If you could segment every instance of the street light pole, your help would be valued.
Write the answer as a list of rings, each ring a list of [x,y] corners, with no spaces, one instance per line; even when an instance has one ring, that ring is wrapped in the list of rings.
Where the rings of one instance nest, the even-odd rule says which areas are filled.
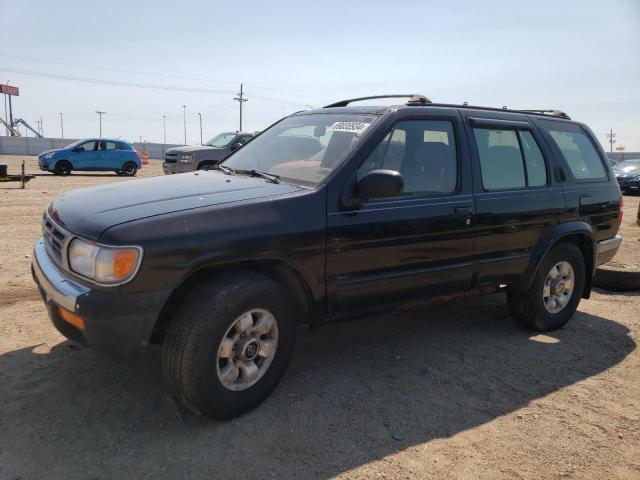
[[[186,127],[186,105],[183,105],[183,117],[184,135],[184,144],[186,147],[187,143],[186,136],[187,136]]]
[[[62,139],[64,139],[63,119],[63,113],[59,112],[60,118],[61,136]]]
[[[162,116],[163,120],[163,145],[166,144],[166,115],[164,115]]]
[[[202,147],[203,142],[202,129],[202,117],[201,113],[198,113],[199,118],[200,130],[200,144]]]
[[[96,112],[99,116],[99,136],[101,139],[102,135],[102,115],[106,113],[107,112],[101,111],[96,111]]]

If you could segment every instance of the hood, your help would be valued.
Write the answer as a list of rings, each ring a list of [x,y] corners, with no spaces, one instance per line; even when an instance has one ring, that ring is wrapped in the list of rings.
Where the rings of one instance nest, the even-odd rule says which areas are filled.
[[[64,148],[56,148],[52,149],[46,150],[39,155],[39,156],[43,156],[50,153],[54,153],[59,152],[64,150]]]
[[[200,171],[196,172],[128,181],[74,190],[63,194],[55,199],[49,207],[49,213],[56,222],[74,234],[96,241],[101,233],[109,227],[143,218],[192,209],[222,205],[227,203],[243,201],[287,194],[302,190],[301,187],[284,184],[273,184],[257,178],[226,175],[215,171]]]
[[[185,153],[201,151],[212,150],[223,150],[218,147],[213,147],[206,145],[201,146],[187,146],[173,147],[166,150],[166,153]]]

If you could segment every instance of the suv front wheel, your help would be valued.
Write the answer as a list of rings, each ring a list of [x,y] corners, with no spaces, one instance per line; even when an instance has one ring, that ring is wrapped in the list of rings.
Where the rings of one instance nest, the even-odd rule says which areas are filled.
[[[273,391],[286,369],[293,350],[296,324],[286,291],[278,284],[261,274],[248,273],[229,275],[202,283],[189,294],[169,326],[163,348],[162,360],[165,383],[178,403],[196,413],[201,413],[213,418],[222,419],[235,417],[257,406]]]
[[[569,243],[562,243],[551,250],[544,258],[527,292],[516,292],[511,289],[507,290],[507,300],[510,313],[516,319],[527,326],[540,331],[549,331],[560,328],[572,317],[576,310],[582,295],[585,283],[585,262],[581,251],[576,245]]]

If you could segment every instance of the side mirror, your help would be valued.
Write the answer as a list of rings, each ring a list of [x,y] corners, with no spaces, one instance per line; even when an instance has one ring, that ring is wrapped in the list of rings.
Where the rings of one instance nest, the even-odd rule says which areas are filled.
[[[402,175],[398,172],[393,170],[377,169],[369,172],[359,179],[356,186],[356,191],[358,196],[366,200],[374,198],[379,198],[392,197],[400,195],[404,188],[404,181]]]
[[[233,144],[231,147],[231,151],[234,151],[242,147],[243,145],[243,144],[238,142],[238,143]]]

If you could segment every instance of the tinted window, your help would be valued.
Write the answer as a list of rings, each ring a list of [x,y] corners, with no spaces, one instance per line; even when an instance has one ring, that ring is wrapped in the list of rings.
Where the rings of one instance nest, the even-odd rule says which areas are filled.
[[[606,180],[606,173],[602,161],[597,151],[592,142],[580,126],[571,123],[549,122],[542,122],[546,129],[559,149],[565,161],[575,178],[581,180]]]
[[[478,150],[481,168],[482,183],[486,190],[494,190],[519,188],[526,187],[524,166],[519,143],[515,130],[504,130],[475,128],[474,133]]]
[[[526,165],[528,185],[531,186],[539,186],[546,185],[547,181],[547,173],[544,158],[540,149],[531,132],[527,131],[519,131],[518,134],[519,134]]]
[[[117,146],[116,142],[110,141],[99,141],[98,144],[99,150],[116,150]]]
[[[374,169],[388,169],[398,171],[403,175],[405,185],[404,190],[404,195],[429,194],[444,194],[453,192],[456,186],[457,178],[457,158],[453,127],[452,123],[448,121],[412,120],[397,123],[370,155],[358,172],[359,177]]]
[[[253,136],[241,136],[243,137],[239,137],[236,143],[239,143],[243,145],[245,144],[253,138]]]

